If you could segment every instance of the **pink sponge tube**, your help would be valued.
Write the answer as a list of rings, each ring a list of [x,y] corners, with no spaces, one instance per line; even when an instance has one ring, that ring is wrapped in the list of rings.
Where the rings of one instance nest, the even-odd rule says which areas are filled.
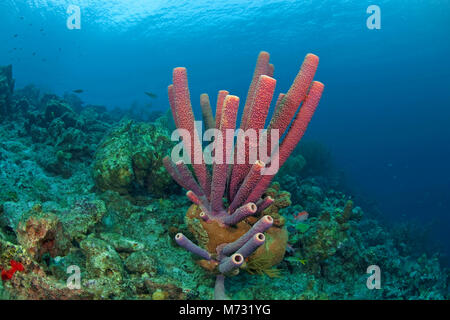
[[[203,190],[202,189],[198,184],[193,176],[191,172],[184,162],[182,160],[178,161],[177,161],[175,165],[180,176],[186,185],[188,190],[192,190],[195,194],[199,196],[203,196],[204,194]]]
[[[261,51],[258,57],[251,84],[250,85],[247,97],[242,116],[240,127],[241,129],[245,130],[250,112],[250,108],[255,98],[255,93],[258,81],[261,75],[266,75],[270,73],[269,61],[270,57],[269,52]]]
[[[255,97],[249,109],[249,115],[247,120],[248,124],[244,124],[244,130],[251,129],[256,130],[257,140],[259,142],[259,130],[263,129],[265,124],[267,115],[273,95],[276,83],[276,80],[266,75],[261,75],[256,87]],[[250,170],[252,163],[245,163],[243,164],[234,164],[232,172],[230,186],[230,194],[231,198],[234,198],[241,182],[242,182]],[[250,150],[258,150],[258,142],[246,141],[244,150],[245,156],[245,161],[250,161],[249,156]]]
[[[229,212],[233,212],[240,206],[244,203],[253,189],[257,184],[261,178],[261,171],[265,166],[264,162],[257,160],[253,165],[250,170],[240,187],[229,207]]]
[[[210,254],[205,250],[196,245],[181,233],[177,233],[175,237],[175,241],[178,242],[176,243],[190,252],[195,254],[207,260],[210,260],[211,258]]]
[[[239,99],[237,96],[229,95],[225,98],[220,121],[220,130],[222,134],[222,142],[223,144],[222,157],[218,163],[214,163],[213,168],[213,176],[211,190],[211,205],[213,213],[223,210],[222,201],[226,186],[228,164],[227,159],[233,148],[233,141],[228,141],[226,137],[227,135],[227,130],[234,130],[235,128],[236,118],[239,105]]]
[[[224,90],[220,90],[218,94],[216,108],[215,118],[216,124],[215,128],[218,129],[220,129],[220,124],[222,111],[225,98],[229,93],[228,91]]]
[[[202,145],[195,127],[195,121],[190,99],[186,68],[178,67],[173,70],[173,89],[169,89],[169,93],[173,96],[172,98],[179,128],[182,128],[188,130],[191,136],[190,146],[192,150],[189,150],[193,164],[193,168],[200,185],[208,197],[210,193],[211,177],[207,169],[203,158]]]
[[[303,136],[314,113],[320,100],[324,87],[322,83],[314,81],[311,86],[309,93],[304,102],[282,142],[280,146],[272,157],[278,157],[279,161],[279,168],[283,165]],[[259,200],[270,184],[274,175],[264,175],[259,181],[249,196],[247,200],[255,202]]]
[[[181,176],[176,166],[171,159],[167,156],[163,158],[163,164],[164,166],[168,172],[177,183],[182,187],[188,190],[190,189],[190,187],[187,183]]]

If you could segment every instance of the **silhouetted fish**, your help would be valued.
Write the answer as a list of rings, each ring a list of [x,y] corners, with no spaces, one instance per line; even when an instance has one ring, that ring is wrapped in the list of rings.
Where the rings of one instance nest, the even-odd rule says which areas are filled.
[[[18,37],[18,34],[14,34],[13,36],[14,38]]]
[[[155,98],[158,96],[156,94],[149,92],[145,92],[145,94],[151,98]]]
[[[77,89],[75,90],[71,91],[78,94],[85,92],[81,89]]]

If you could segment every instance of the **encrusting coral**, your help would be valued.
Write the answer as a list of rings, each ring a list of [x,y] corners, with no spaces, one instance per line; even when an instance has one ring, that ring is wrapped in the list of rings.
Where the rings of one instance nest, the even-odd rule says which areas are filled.
[[[264,172],[272,162],[278,160],[279,168],[283,165],[302,137],[319,102],[324,87],[322,83],[313,80],[318,64],[318,57],[309,53],[287,94],[280,94],[276,104],[274,114],[267,128],[267,137],[271,136],[271,130],[278,129],[280,137],[284,137],[280,144],[270,146],[267,150],[273,150],[267,159],[258,159],[253,163],[249,162],[229,165],[235,141],[227,141],[227,131],[232,130],[234,133],[239,104],[239,98],[223,90],[219,91],[216,111],[215,128],[221,133],[222,145],[215,142],[220,140],[216,135],[214,145],[217,156],[213,163],[211,175],[203,157],[201,143],[194,124],[194,116],[190,100],[186,69],[181,67],[173,69],[173,84],[168,87],[169,100],[176,127],[189,133],[188,138],[182,137],[186,152],[193,157],[193,174],[183,160],[173,162],[168,156],[164,160],[164,166],[177,183],[187,190],[187,197],[194,203],[188,210],[185,218],[189,229],[196,239],[198,246],[181,233],[176,234],[175,240],[179,245],[201,257],[200,265],[216,274],[215,299],[226,299],[224,284],[225,276],[237,275],[239,269],[258,261],[264,261],[264,268],[268,269],[283,260],[288,237],[286,229],[274,225],[274,219],[269,215],[261,215],[262,211],[274,202],[274,198],[264,195],[276,172]],[[269,63],[269,53],[261,52],[258,57],[257,63],[244,108],[240,128],[245,131],[251,129],[256,131],[259,138],[264,127],[275,88],[276,81],[273,77],[274,66]],[[210,128],[214,124],[208,96],[201,95],[202,112],[206,119],[206,127]],[[240,139],[245,145],[245,161],[250,158],[250,148],[259,148],[238,134],[238,144]],[[224,195],[228,201],[224,206]]]

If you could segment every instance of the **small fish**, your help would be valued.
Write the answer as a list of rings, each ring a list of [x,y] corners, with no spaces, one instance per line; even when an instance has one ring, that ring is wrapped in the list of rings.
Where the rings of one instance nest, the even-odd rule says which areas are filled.
[[[296,250],[292,245],[288,244],[287,244],[286,248],[286,252],[288,252],[288,253],[293,255],[294,254]]]
[[[81,89],[77,89],[72,91],[72,92],[79,94],[84,92],[85,91]]]
[[[151,98],[155,98],[158,96],[156,94],[149,92],[145,92],[145,94]]]
[[[36,54],[36,52],[33,52],[32,55],[35,56]]]
[[[307,260],[303,259],[299,259],[299,262],[304,265],[305,265]]]
[[[307,211],[304,211],[300,212],[298,214],[294,214],[294,220],[298,222],[302,222],[307,220],[309,215]]]
[[[14,34],[13,37],[16,38],[18,37],[18,34]]]

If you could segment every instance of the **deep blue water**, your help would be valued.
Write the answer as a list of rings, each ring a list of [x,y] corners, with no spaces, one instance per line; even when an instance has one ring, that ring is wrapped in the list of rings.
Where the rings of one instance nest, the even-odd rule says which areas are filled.
[[[193,103],[198,107],[199,93],[207,92],[214,98],[218,89],[225,89],[245,99],[257,55],[262,50],[270,52],[277,82],[277,94],[288,89],[306,53],[313,52],[321,58],[316,79],[325,83],[324,95],[307,133],[307,138],[320,140],[330,147],[338,165],[344,170],[353,188],[376,202],[386,218],[402,221],[417,219],[424,224],[436,220],[433,232],[436,238],[449,247],[450,205],[450,147],[450,40],[450,1],[355,1],[300,1],[278,0],[250,1],[239,0],[223,1],[192,0],[104,1],[50,0],[21,1],[3,0],[0,4],[0,66],[12,63],[17,88],[32,83],[59,94],[76,89],[83,89],[82,99],[87,103],[125,107],[136,101],[144,104],[150,100],[142,93],[149,90],[159,96],[152,102],[153,108],[166,110],[168,106],[166,88],[171,82],[171,70],[177,66],[187,66]],[[381,7],[381,30],[371,30],[366,28],[366,9],[371,3]],[[67,8],[70,3],[81,7],[81,30],[68,30],[66,26]]]

